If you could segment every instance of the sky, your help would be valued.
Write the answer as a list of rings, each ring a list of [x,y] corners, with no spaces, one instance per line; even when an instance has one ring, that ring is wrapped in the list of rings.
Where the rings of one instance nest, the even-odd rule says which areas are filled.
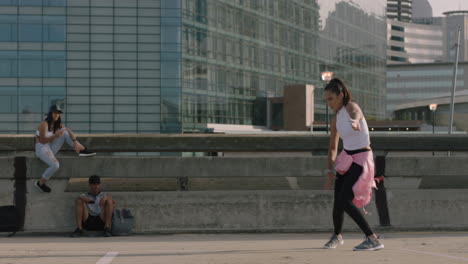
[[[446,11],[463,10],[468,10],[468,0],[429,0],[433,10],[433,16],[437,17],[441,16],[445,16],[442,13]]]

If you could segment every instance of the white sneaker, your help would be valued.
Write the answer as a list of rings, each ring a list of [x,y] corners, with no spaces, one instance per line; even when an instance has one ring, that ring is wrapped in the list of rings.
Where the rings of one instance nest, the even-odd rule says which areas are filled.
[[[339,245],[343,245],[344,243],[344,241],[342,237],[337,235],[332,235],[330,239],[323,247],[323,249],[333,249],[337,247]]]
[[[366,240],[357,246],[352,249],[355,251],[372,251],[377,250],[385,248],[384,247],[383,243],[378,239],[374,239],[367,237]]]

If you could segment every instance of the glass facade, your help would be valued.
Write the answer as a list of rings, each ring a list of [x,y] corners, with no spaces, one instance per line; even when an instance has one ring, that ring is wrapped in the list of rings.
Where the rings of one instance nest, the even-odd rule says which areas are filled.
[[[446,96],[451,93],[453,85],[453,63],[432,63],[428,64],[414,64],[388,65],[387,80],[387,117],[401,118],[401,115],[395,115],[394,111],[400,105],[414,103],[426,99],[434,98],[434,99]],[[456,89],[457,93],[467,91],[465,84],[468,84],[468,76],[463,73],[468,72],[468,64],[464,63],[460,63],[457,73],[457,84]]]
[[[446,55],[446,46],[444,31],[442,25],[425,25],[388,19],[387,32],[388,43],[387,60],[387,64],[410,63],[430,63],[448,61],[448,57]]]
[[[0,128],[0,133],[32,133],[51,104],[60,104],[65,111],[63,118],[68,127],[80,133],[178,133],[191,130],[205,130],[207,123],[265,125],[267,98],[282,96],[284,85],[315,84],[316,120],[324,120],[325,106],[322,97],[321,71],[332,71],[348,83],[356,100],[368,116],[378,118],[385,117],[385,75],[386,43],[385,0],[249,0],[1,0],[0,5]]]
[[[332,71],[348,83],[357,101],[368,115],[375,118],[382,118],[385,114],[385,72],[386,28],[385,13],[386,1],[279,0],[275,1],[263,0],[250,1],[232,0],[183,0],[183,42],[182,108],[183,128],[187,130],[203,129],[207,123],[258,125],[266,125],[266,97],[281,97],[284,85],[305,84],[315,84],[315,120],[324,120],[325,105],[322,99],[322,88],[324,84],[320,79],[320,71]]]
[[[1,0],[0,5],[0,98],[0,133],[33,133],[42,118],[51,104],[60,104],[65,111],[63,118],[69,128],[82,133],[122,133],[159,132],[161,128],[161,65],[161,16],[161,1],[157,0],[68,0]]]

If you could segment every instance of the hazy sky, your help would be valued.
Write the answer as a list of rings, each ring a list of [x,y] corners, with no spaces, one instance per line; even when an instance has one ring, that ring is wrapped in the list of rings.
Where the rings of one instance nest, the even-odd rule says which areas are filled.
[[[437,17],[439,16],[443,16],[443,12],[447,11],[460,10],[468,10],[468,0],[429,0],[433,10],[433,16]]]

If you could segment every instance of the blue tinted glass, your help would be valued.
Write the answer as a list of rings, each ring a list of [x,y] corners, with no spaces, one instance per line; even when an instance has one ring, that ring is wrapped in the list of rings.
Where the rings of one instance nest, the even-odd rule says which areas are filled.
[[[20,51],[19,54],[20,61],[22,59],[24,59],[41,60],[41,51]]]
[[[173,60],[171,61],[178,60],[176,61],[181,60],[181,53],[179,52],[162,52],[161,55],[161,60]]]
[[[58,42],[64,42],[65,40],[65,17],[63,16],[44,16],[43,19],[44,26],[43,29],[43,41]]]
[[[65,53],[60,51],[47,51],[49,52],[44,52],[43,67],[43,73],[44,77],[65,77],[66,70],[65,61]]]
[[[161,82],[161,86],[164,87],[180,87],[180,79],[162,79]]]
[[[0,15],[0,41],[17,41],[17,20],[16,16],[12,15]]]
[[[17,75],[17,55],[16,51],[0,51],[0,77],[16,77]]]
[[[0,24],[0,41],[17,41],[17,25],[15,24]]]
[[[22,77],[42,77],[42,67],[41,52],[39,51],[20,51],[19,54],[20,54],[19,67],[19,76]]]
[[[165,9],[161,11],[161,16],[166,17],[181,17],[181,10],[175,9]]]
[[[65,88],[63,87],[43,87],[43,94],[42,98],[43,108],[43,112],[47,112],[50,105],[54,105],[54,104],[63,106],[65,101]]]
[[[166,61],[161,63],[161,78],[180,78],[180,62],[176,62]]]
[[[66,0],[43,0],[44,7],[45,6],[66,6]]]
[[[161,7],[164,8],[181,8],[181,0],[161,0]]]
[[[0,87],[0,112],[5,113],[12,113],[17,112],[17,88],[15,87]]]
[[[161,20],[161,25],[164,26],[169,25],[176,26],[180,26],[181,24],[181,18],[175,17],[162,17]]]
[[[42,22],[42,16],[32,15],[20,15],[19,18],[19,23],[22,24],[41,24]]]
[[[20,5],[23,6],[42,6],[42,0],[20,0]]]
[[[19,21],[20,21],[19,30],[19,40],[22,41],[42,41],[42,20],[41,16],[20,16]]]
[[[43,16],[43,23],[46,24],[54,24],[65,25],[65,16]]]
[[[172,27],[161,27],[161,42],[166,43],[180,43],[180,39],[181,35],[180,27],[174,27],[170,26]]]
[[[18,0],[4,0],[0,1],[0,6],[7,6],[11,5],[16,6],[18,4]]]
[[[44,51],[43,54],[45,60],[65,60],[65,52],[63,51]]]
[[[17,22],[17,16],[15,15],[0,15],[0,24],[16,24]]]
[[[63,25],[45,25],[44,27],[43,36],[43,40],[46,42],[64,42],[65,40],[65,26]]]
[[[161,46],[161,50],[164,52],[181,52],[181,45],[178,43],[162,43]]]
[[[36,113],[41,112],[41,104],[42,106],[41,97],[41,87],[19,87],[19,112],[22,113]]]

